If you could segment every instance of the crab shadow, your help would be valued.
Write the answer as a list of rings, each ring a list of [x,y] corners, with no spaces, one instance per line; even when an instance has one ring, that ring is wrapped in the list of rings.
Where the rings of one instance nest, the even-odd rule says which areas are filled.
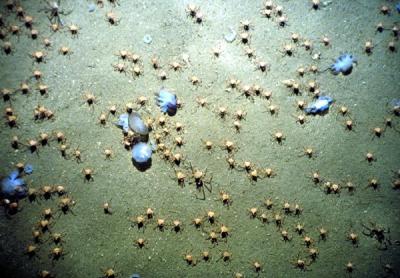
[[[143,163],[140,163],[136,161],[132,158],[131,160],[132,164],[135,168],[141,172],[144,172],[149,169],[152,165],[152,158],[151,158],[147,161]]]
[[[332,72],[333,75],[339,75],[341,72],[343,76],[346,76],[351,74],[353,70],[353,67],[352,67],[350,68],[346,71],[342,71],[338,72],[334,73],[336,72]]]
[[[326,110],[321,112],[315,113],[310,113],[307,115],[313,116],[311,117],[315,117],[319,116],[322,117],[329,113],[329,109]]]
[[[345,71],[342,72],[343,75],[346,76],[351,74],[353,70],[353,68],[352,66],[349,70]]]

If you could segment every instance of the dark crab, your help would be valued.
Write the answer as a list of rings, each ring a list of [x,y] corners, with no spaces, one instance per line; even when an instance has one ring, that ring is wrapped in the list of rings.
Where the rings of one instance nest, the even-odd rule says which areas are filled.
[[[48,0],[45,0],[46,7],[43,8],[38,11],[43,11],[46,13],[49,20],[52,24],[58,24],[62,26],[65,24],[64,20],[60,17],[61,15],[65,16],[69,15],[72,11],[73,10],[67,11],[63,10],[61,7],[61,0],[56,0],[52,1]]]
[[[370,222],[370,226],[363,224],[362,225],[365,229],[362,233],[366,236],[376,239],[380,245],[379,248],[381,250],[386,250],[388,249],[388,245],[391,245],[391,242],[389,234],[390,234],[390,228],[386,229],[376,224],[377,223]]]

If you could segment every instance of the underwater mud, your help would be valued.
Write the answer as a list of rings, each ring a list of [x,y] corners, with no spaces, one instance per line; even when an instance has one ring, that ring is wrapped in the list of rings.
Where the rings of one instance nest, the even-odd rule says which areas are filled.
[[[396,1],[311,1],[307,0],[241,1],[64,1],[21,1],[1,1],[0,24],[1,37],[0,72],[1,105],[3,126],[0,130],[1,213],[0,218],[0,262],[2,277],[341,277],[395,277],[400,275],[399,171],[400,167],[400,67],[398,33],[399,14]]]

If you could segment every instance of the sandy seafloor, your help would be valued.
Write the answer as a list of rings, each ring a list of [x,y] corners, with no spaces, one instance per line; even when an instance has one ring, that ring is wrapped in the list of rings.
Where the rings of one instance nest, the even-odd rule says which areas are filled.
[[[270,19],[260,16],[263,1],[193,1],[205,16],[202,24],[195,23],[185,10],[190,1],[137,1],[120,0],[116,8],[108,2],[89,14],[87,1],[61,1],[61,7],[73,13],[62,17],[66,25],[75,24],[81,28],[75,38],[66,29],[53,34],[48,19],[41,10],[45,2],[20,0],[20,4],[34,19],[34,28],[39,30],[39,38],[33,41],[24,25],[1,3],[1,13],[7,25],[18,24],[22,30],[19,36],[8,34],[4,41],[10,41],[14,47],[12,55],[0,54],[0,87],[16,90],[25,79],[32,86],[29,94],[13,93],[11,102],[1,102],[1,110],[11,106],[18,118],[18,128],[11,128],[2,123],[0,134],[0,170],[4,177],[20,162],[34,165],[34,173],[25,177],[30,188],[40,189],[44,185],[64,185],[69,195],[76,203],[66,215],[58,213],[59,196],[30,202],[26,199],[19,201],[20,211],[8,217],[2,211],[0,218],[0,267],[2,277],[35,277],[40,270],[49,270],[55,277],[100,277],[106,268],[113,268],[119,277],[130,277],[134,272],[143,277],[233,277],[237,272],[249,277],[393,277],[400,275],[400,192],[391,186],[400,165],[400,118],[392,113],[388,102],[400,98],[400,53],[388,51],[387,45],[392,40],[399,49],[400,44],[389,29],[377,34],[375,26],[380,22],[390,29],[400,18],[392,1],[356,1],[334,0],[314,11],[309,0],[272,1],[281,6],[288,19],[286,28],[279,27],[274,16]],[[184,154],[186,166],[173,167],[157,153],[153,154],[152,166],[143,173],[132,166],[130,154],[122,145],[122,132],[113,124],[128,102],[134,102],[142,94],[150,100],[139,112],[157,119],[161,114],[152,95],[163,87],[174,91],[183,105],[174,117],[166,116],[171,135],[162,140],[172,151]],[[32,154],[23,147],[15,151],[10,144],[12,136],[17,135],[23,143],[38,137],[40,131],[51,134],[55,131],[65,132],[69,154],[78,147],[82,152],[82,163],[61,157],[58,143],[54,141]],[[322,93],[334,98],[335,102],[326,115],[308,116],[305,125],[298,124],[294,116],[302,113],[295,106],[297,100],[313,101],[306,89],[309,80],[316,80]],[[226,160],[227,152],[219,148],[225,140],[232,140],[238,148],[233,156],[239,165],[250,160],[259,170],[270,166],[277,176],[251,182],[244,171],[229,170]],[[315,64],[323,71],[344,51],[353,54],[358,61],[350,75],[333,75],[330,71],[298,77],[296,68]],[[129,50],[140,55],[143,74],[137,78],[114,71],[112,64],[119,62],[115,54],[120,50]],[[148,206],[154,209],[156,218],[165,218],[169,226],[175,218],[183,222],[183,230],[177,234],[168,226],[164,232],[155,229],[155,221],[147,222],[141,231],[128,219],[143,214]],[[238,38],[232,44],[225,41],[223,36],[231,27],[240,34],[240,21],[251,20],[250,43],[257,57],[250,59],[244,54],[243,45]],[[239,79],[242,85],[257,85],[273,93],[270,100],[258,96],[248,99],[237,90],[227,91],[227,80],[230,76]],[[207,179],[212,176],[212,192],[205,191],[206,200],[196,199],[201,195],[191,182],[189,164],[207,171]],[[49,232],[43,234],[40,243],[33,243],[32,232],[46,207],[55,211]],[[277,213],[283,217],[282,229],[278,228],[272,220],[266,225],[248,215],[253,206],[271,218]],[[56,246],[49,238],[52,231],[62,233],[64,255],[58,260],[49,259],[50,250]],[[339,183],[340,194],[325,194],[323,184],[315,185],[309,176],[317,170],[325,182]],[[217,223],[198,230],[191,225],[193,218],[204,216],[209,209],[215,211]],[[386,251],[376,239],[362,234],[373,222],[385,229]],[[222,223],[230,228],[230,237],[213,246],[207,238],[210,231],[218,231]],[[35,68],[43,72],[43,84],[49,85],[48,96],[41,96],[35,89],[36,81],[29,78]],[[54,120],[34,121],[32,112],[38,104],[55,112]],[[310,236],[319,253],[315,261],[311,261],[303,241],[305,235]],[[313,42],[312,54],[301,45],[292,43],[290,37],[293,32]],[[239,134],[233,127],[233,113],[240,108],[247,113]],[[98,117],[113,104],[118,106],[117,116],[109,115],[105,127],[98,125]],[[284,214],[282,207],[285,201],[302,206],[302,213],[298,216]],[[173,140],[178,133],[172,128],[177,121],[184,125],[182,148],[174,147]],[[298,97],[281,83],[289,78],[300,82],[302,94]],[[156,55],[168,78],[162,82],[149,62]],[[372,134],[373,127],[385,127],[384,119],[392,117],[394,128],[386,127],[380,139]],[[46,51],[45,63],[35,64],[28,54],[38,50]],[[174,179],[174,168],[187,174],[187,183],[181,188]],[[120,19],[118,26],[111,26],[105,19],[105,13],[113,10]],[[82,98],[87,90],[98,98],[91,109]],[[280,50],[287,42],[296,47],[292,57],[284,56]],[[94,169],[93,182],[85,182],[81,170],[86,167]],[[234,202],[227,208],[220,200],[220,191],[228,192]],[[225,120],[219,119],[215,109],[225,105],[230,113]],[[313,160],[301,155],[304,147],[313,147],[317,154]],[[28,243],[38,246],[37,254],[31,258],[24,254]],[[267,74],[256,69],[257,61],[266,61],[271,67]],[[281,145],[272,140],[272,134],[281,130],[286,138]],[[146,247],[141,250],[132,244],[138,237],[147,239]],[[266,110],[270,103],[279,106],[279,115],[271,116]],[[65,58],[57,52],[61,46],[69,46],[73,53]],[[364,43],[370,39],[375,46],[371,55],[364,53]],[[292,264],[298,257],[307,263],[305,272]],[[110,146],[115,154],[112,160],[105,160],[103,150]],[[103,214],[102,204],[109,200],[114,214]],[[211,152],[204,149],[202,140],[211,140],[216,147]],[[194,256],[196,264],[190,267],[183,259],[188,252]],[[185,66],[179,71],[174,71],[167,65],[175,60]],[[358,234],[358,245],[353,245],[347,238],[350,231]],[[354,131],[346,131],[344,121],[350,118],[355,122]],[[304,224],[305,232],[301,237],[293,229],[298,222]],[[351,115],[344,117],[338,114],[340,106],[348,106]],[[321,226],[329,231],[326,240],[320,240],[318,230]],[[357,187],[353,195],[347,192],[345,185],[349,180]],[[377,159],[372,164],[364,160],[366,152],[372,152]],[[225,263],[220,256],[225,249],[232,254],[231,260]],[[391,8],[391,15],[384,15],[378,11],[383,4]],[[42,41],[44,37],[50,38],[54,46],[45,50]],[[262,206],[266,197],[275,201],[271,210]],[[209,105],[200,108],[196,101],[198,97],[205,97]],[[206,249],[212,254],[209,262],[202,261],[201,254]],[[285,228],[292,240],[284,242],[279,232]],[[320,41],[323,35],[330,37],[331,47],[325,47]],[[379,184],[376,190],[368,186],[368,180],[378,178]],[[195,87],[188,81],[195,74],[202,82]],[[220,57],[213,57],[211,49],[218,46],[222,49]],[[142,39],[148,33],[153,38],[151,44],[145,44]],[[257,260],[263,267],[257,274],[252,265]],[[355,265],[352,274],[345,270],[349,261]],[[313,60],[311,55],[321,53],[321,60]],[[151,137],[162,129],[156,125]],[[185,64],[183,57],[189,58],[190,64]]]

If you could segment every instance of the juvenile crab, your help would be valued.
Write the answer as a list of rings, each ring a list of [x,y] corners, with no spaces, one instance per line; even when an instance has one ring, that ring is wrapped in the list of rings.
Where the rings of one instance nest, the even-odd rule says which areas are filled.
[[[142,238],[138,238],[138,239],[134,241],[134,246],[136,246],[138,248],[143,249],[141,248],[146,247],[147,241],[147,240]]]
[[[111,25],[118,25],[120,21],[120,17],[119,19],[116,14],[114,12],[110,11],[111,12],[107,12],[105,16],[105,20]]]
[[[228,207],[229,208],[232,204],[233,202],[230,196],[227,192],[221,190],[219,194],[220,195],[219,198],[223,204],[223,205]]]
[[[181,69],[185,66],[184,65],[176,61],[174,61],[169,64],[170,68],[174,70],[174,71],[178,71],[183,70]]]
[[[205,193],[204,188],[206,188],[210,193],[212,190],[212,184],[211,184],[213,176],[212,178],[212,176],[207,179],[209,180],[206,180],[207,170],[206,168],[204,171],[194,168],[190,163],[190,168],[192,172],[192,177],[196,186],[196,188],[197,190],[202,192],[203,196],[202,200],[205,200]]]
[[[79,32],[81,28],[77,25],[76,24],[72,24],[68,26],[68,32],[70,32],[70,34],[71,34],[73,38],[77,38],[78,36],[78,32]]]
[[[4,41],[2,48],[4,52],[4,53],[8,55],[12,53],[13,49],[13,44],[12,46],[11,42],[7,41],[5,43]]]
[[[124,73],[126,75],[128,71],[128,70],[127,66],[123,63],[119,63],[115,64],[112,64],[112,67],[115,69],[113,70],[120,73]]]
[[[66,213],[71,212],[73,214],[74,214],[72,210],[71,211],[71,207],[75,205],[76,202],[69,197],[67,196],[63,196],[65,197],[60,198],[59,203],[58,205],[60,209],[63,214],[68,214]]]
[[[65,56],[70,56],[73,52],[70,48],[66,46],[63,46],[59,48],[59,54]]]
[[[140,215],[136,217],[131,217],[130,220],[132,222],[131,225],[133,227],[137,226],[138,229],[145,228],[145,222],[146,220],[144,216],[142,215]]]
[[[199,8],[199,7],[194,4],[188,4],[185,10],[186,10],[187,13],[190,17],[195,18],[200,9]]]
[[[305,271],[306,269],[311,263],[306,261],[305,259],[300,259],[300,253],[295,260],[291,261],[291,264],[296,268],[300,270]]]
[[[237,146],[236,145],[233,141],[228,140],[224,140],[223,145],[220,147],[225,150],[229,153],[229,154],[234,152],[240,148]]]
[[[31,52],[30,57],[35,61],[33,62],[40,63],[45,62],[45,58],[47,55],[48,54],[42,51],[36,51],[32,53]]]
[[[272,134],[271,133],[272,139],[273,140],[277,142],[281,145],[286,138],[284,134],[282,133],[284,132],[278,131],[276,132]]]
[[[178,186],[179,184],[182,188],[185,184],[186,175],[185,173],[181,171],[175,170],[175,174],[174,179],[177,180]]]
[[[292,56],[294,52],[294,46],[290,44],[285,44],[280,51],[281,52],[283,56]]]
[[[318,155],[312,147],[304,147],[303,151],[302,152],[299,156],[304,156],[308,158],[312,158],[313,159]]]

